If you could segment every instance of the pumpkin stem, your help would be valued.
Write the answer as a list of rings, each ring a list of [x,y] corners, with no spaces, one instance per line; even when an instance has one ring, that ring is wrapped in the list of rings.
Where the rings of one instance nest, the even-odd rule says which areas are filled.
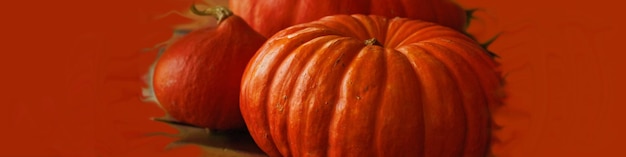
[[[190,11],[195,14],[197,15],[204,16],[212,16],[216,18],[218,23],[218,24],[225,19],[233,15],[232,11],[231,11],[225,7],[221,6],[217,6],[205,9],[206,10],[201,11],[196,8],[195,4],[192,4],[190,8]]]
[[[370,38],[372,39],[365,40],[365,45],[371,46],[374,45],[378,46],[382,46],[382,44],[375,38]]]

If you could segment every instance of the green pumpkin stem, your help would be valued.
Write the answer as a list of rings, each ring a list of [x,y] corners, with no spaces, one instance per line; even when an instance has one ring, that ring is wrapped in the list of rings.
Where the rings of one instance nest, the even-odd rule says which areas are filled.
[[[370,38],[372,39],[365,40],[365,45],[371,46],[374,45],[378,46],[382,46],[382,42],[381,44],[376,38]]]
[[[233,15],[232,10],[231,12],[228,8],[221,6],[217,6],[205,9],[206,10],[201,11],[196,8],[195,4],[192,4],[190,8],[190,11],[195,14],[197,15],[204,16],[212,16],[216,18],[218,23],[218,24],[225,19]]]

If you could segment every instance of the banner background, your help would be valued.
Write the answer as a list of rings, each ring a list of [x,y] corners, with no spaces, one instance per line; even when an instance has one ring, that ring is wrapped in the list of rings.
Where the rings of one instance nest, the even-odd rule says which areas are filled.
[[[192,2],[188,0],[134,0],[85,1],[73,0],[49,1],[6,1],[0,6],[2,35],[0,65],[0,118],[4,123],[0,132],[0,156],[79,156],[83,157],[196,156],[201,152],[196,147],[183,147],[167,151],[162,148],[174,139],[164,137],[143,135],[152,132],[176,132],[166,125],[150,121],[150,117],[162,116],[163,112],[155,105],[141,101],[142,76],[154,59],[156,53],[142,51],[170,38],[172,25],[189,21],[174,17],[153,19],[157,16],[172,10],[185,10]],[[626,25],[622,17],[623,5],[611,0],[575,1],[512,0],[508,1],[481,0],[458,0],[465,8],[481,8],[470,30],[481,40],[485,40],[499,32],[503,33],[490,48],[501,56],[502,69],[507,75],[507,106],[493,113],[502,130],[493,133],[500,139],[492,146],[496,156],[624,156],[622,141],[626,141],[626,121],[624,91],[626,78],[623,45]]]

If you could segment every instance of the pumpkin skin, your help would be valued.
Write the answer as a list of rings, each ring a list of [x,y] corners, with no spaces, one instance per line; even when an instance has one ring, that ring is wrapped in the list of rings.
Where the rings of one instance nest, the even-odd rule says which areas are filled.
[[[192,31],[169,46],[157,62],[154,72],[153,82],[154,92],[158,101],[171,117],[181,122],[196,126],[218,130],[227,130],[245,128],[245,123],[242,118],[239,108],[239,97],[241,77],[247,64],[250,59],[266,39],[251,28],[239,17],[235,15],[230,16],[218,15],[223,18],[216,27],[207,27]]]
[[[482,157],[486,155],[489,139],[490,121],[488,108],[501,102],[495,91],[501,86],[497,65],[475,41],[452,29],[428,22],[403,18],[388,19],[382,16],[368,15],[334,15],[312,22],[293,26],[279,32],[268,40],[253,57],[243,76],[240,103],[243,116],[256,143],[270,156],[449,156]],[[374,44],[363,44],[367,40],[373,38],[379,41]]]
[[[263,35],[268,38],[280,30],[293,25],[317,20],[325,16],[340,14],[371,14],[385,16],[390,18],[397,17],[403,17],[434,22],[453,28],[459,31],[463,31],[467,20],[465,11],[457,4],[449,0],[230,0],[229,5],[234,13],[242,17],[250,26]]]

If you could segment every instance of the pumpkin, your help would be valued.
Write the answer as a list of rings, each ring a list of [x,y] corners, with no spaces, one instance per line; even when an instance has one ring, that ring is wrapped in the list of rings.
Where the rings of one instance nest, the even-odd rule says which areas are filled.
[[[245,123],[242,118],[239,108],[239,96],[241,77],[249,60],[266,39],[251,28],[242,19],[223,7],[210,8],[203,12],[192,6],[192,11],[201,15],[211,15],[219,19],[216,27],[205,27],[192,31],[169,46],[156,63],[153,76],[153,83],[154,93],[158,101],[171,117],[182,123],[218,130],[225,130],[245,128]]]
[[[462,31],[466,23],[466,12],[457,4],[449,0],[273,0],[269,1],[265,0],[231,0],[228,5],[234,12],[248,22],[248,24],[264,36],[269,37],[280,30],[293,25],[313,21],[326,16],[338,14],[374,14],[384,16],[391,18],[396,17],[404,17],[434,22]]]
[[[251,60],[243,75],[240,102],[242,113],[252,136],[261,149],[271,157],[286,156],[451,156],[481,157],[486,155],[490,136],[489,106],[501,103],[496,91],[500,86],[500,82],[497,65],[476,42],[455,30],[429,22],[404,18],[388,18],[381,16],[356,14],[352,15],[336,15],[325,17],[319,20],[286,28],[267,40]]]

